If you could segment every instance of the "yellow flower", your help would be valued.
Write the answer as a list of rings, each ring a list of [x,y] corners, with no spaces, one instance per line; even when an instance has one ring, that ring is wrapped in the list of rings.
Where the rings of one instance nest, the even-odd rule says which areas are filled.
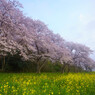
[[[36,84],[36,82],[33,83]]]
[[[53,92],[50,93],[53,95]]]
[[[75,90],[78,92],[79,92],[79,90]]]

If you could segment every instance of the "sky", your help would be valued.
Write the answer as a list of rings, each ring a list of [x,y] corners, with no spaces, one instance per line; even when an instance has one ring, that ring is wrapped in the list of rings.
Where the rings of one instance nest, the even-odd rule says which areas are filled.
[[[25,15],[31,17],[33,19],[38,19],[44,22],[48,27],[51,30],[55,33],[57,33],[61,35],[66,41],[71,41],[76,42],[89,46],[91,49],[95,51],[95,0],[17,0],[24,6],[23,11]]]

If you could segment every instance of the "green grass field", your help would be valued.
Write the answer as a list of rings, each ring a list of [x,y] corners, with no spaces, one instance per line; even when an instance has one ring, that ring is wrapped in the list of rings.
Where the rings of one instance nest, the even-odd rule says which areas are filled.
[[[39,74],[31,73],[0,73],[0,95],[95,95],[95,74],[94,72],[92,73],[78,73],[74,74],[70,73],[68,74],[52,73],[43,73]]]

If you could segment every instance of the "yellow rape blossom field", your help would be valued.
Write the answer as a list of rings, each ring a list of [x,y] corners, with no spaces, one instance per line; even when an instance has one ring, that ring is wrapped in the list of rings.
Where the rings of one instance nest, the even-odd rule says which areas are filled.
[[[43,73],[39,74],[31,73],[0,73],[0,95],[95,95],[95,72],[91,72],[93,73],[71,73],[67,74],[55,73]]]

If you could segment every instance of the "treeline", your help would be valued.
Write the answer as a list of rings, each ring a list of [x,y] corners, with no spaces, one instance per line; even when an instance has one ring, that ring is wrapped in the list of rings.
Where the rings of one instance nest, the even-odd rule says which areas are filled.
[[[41,71],[44,72],[72,72],[87,71],[91,71],[95,66],[94,62],[89,56],[93,51],[88,47],[84,45],[76,43],[70,42],[65,41],[60,35],[56,34],[55,34],[50,30],[48,28],[44,23],[39,20],[34,20],[30,18],[25,16],[20,9],[22,8],[22,5],[17,1],[4,0],[0,0],[0,66],[2,71],[13,71],[18,72],[16,71],[31,72],[36,72],[40,73]]]
[[[9,60],[8,57],[10,56],[7,56],[5,60],[6,60],[5,66],[3,71],[10,72],[37,72],[37,64],[33,62],[29,61],[23,61],[20,56],[16,55],[12,56],[11,55]],[[44,66],[41,68],[41,72],[62,72],[63,74],[63,69],[62,66],[63,68],[62,64],[61,64],[58,62],[52,63],[51,61],[47,60]],[[84,70],[82,68],[74,66],[75,65],[70,65],[70,66],[67,64],[66,63],[64,70],[64,72],[68,73],[69,72],[84,72]],[[3,63],[3,59],[2,58],[0,63]],[[39,63],[42,64],[44,63]],[[1,67],[0,69],[2,69]]]

